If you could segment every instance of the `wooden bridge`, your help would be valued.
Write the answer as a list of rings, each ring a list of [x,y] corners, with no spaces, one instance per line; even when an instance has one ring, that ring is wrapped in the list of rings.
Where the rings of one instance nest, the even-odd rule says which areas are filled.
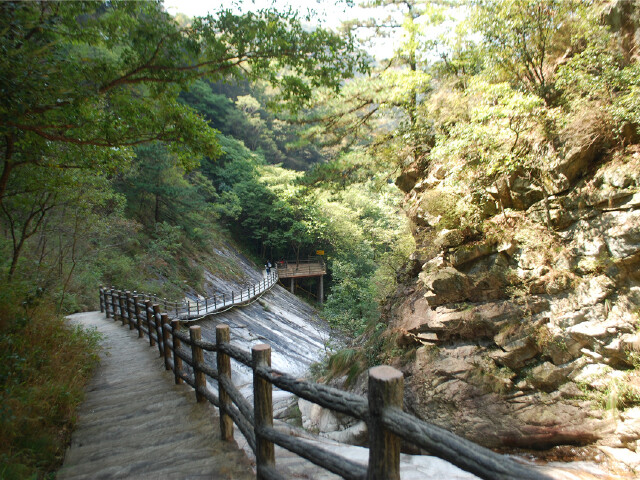
[[[276,262],[276,268],[279,278],[283,279],[290,278],[321,277],[326,274],[326,263],[322,260],[304,260],[296,262],[294,261],[288,262]]]
[[[325,262],[321,259],[309,259],[311,260],[289,261],[280,261],[276,262],[275,268],[280,279],[290,279],[290,284],[289,286],[291,293],[295,293],[295,280],[301,278],[318,277],[318,293],[317,295],[318,303],[322,304],[324,295],[323,276],[327,273]]]
[[[506,456],[502,456],[403,412],[403,374],[389,366],[373,367],[369,372],[368,398],[323,385],[301,380],[271,368],[271,347],[264,344],[255,345],[249,353],[231,343],[229,326],[222,324],[216,327],[216,343],[202,341],[200,327],[194,324],[186,330],[180,317],[171,319],[168,312],[161,312],[159,305],[119,291],[100,288],[101,311],[131,330],[137,330],[138,337],[147,336],[150,346],[157,346],[167,372],[171,372],[176,384],[186,383],[194,389],[197,403],[210,403],[219,408],[220,439],[232,441],[234,426],[238,428],[255,454],[257,478],[275,480],[286,478],[276,468],[275,445],[282,447],[317,465],[346,479],[376,480],[400,478],[400,441],[406,441],[484,479],[551,480],[548,476],[533,468],[525,466]],[[329,451],[306,439],[281,432],[273,427],[272,390],[274,386],[324,407],[366,421],[369,433],[369,460],[366,465]],[[231,380],[231,358],[253,370],[253,405],[236,389]],[[135,381],[137,359],[127,355],[124,362]],[[163,456],[153,461],[173,462],[182,457],[181,450],[175,450],[170,458]],[[216,368],[204,362],[204,351],[216,353]],[[121,407],[127,413],[119,420],[126,423],[133,415],[129,411],[134,406],[127,403]],[[207,380],[218,382],[218,394],[208,387]],[[130,398],[129,403],[146,404],[146,398]],[[64,473],[72,469],[65,461],[62,478],[74,478]],[[209,478],[220,478],[213,469]],[[165,434],[168,440],[173,435],[169,428]],[[128,458],[134,463],[138,457],[134,455]],[[94,435],[101,435],[97,428]],[[94,405],[100,409],[100,401]],[[149,406],[152,412],[156,406]]]

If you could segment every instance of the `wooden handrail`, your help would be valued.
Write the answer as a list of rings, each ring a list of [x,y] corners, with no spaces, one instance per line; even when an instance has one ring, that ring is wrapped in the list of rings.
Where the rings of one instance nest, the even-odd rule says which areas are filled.
[[[233,439],[233,424],[237,426],[256,455],[257,479],[283,479],[275,467],[274,445],[278,445],[344,478],[368,480],[399,479],[400,440],[407,440],[466,471],[488,480],[504,480],[516,478],[526,480],[551,480],[549,476],[422,420],[402,411],[403,374],[390,366],[373,367],[369,371],[369,386],[367,398],[324,385],[297,379],[270,366],[270,345],[255,345],[250,354],[230,342],[229,327],[225,324],[216,326],[216,343],[201,340],[200,326],[190,326],[188,335],[181,327],[182,320],[176,318],[169,324],[168,314],[142,294],[132,295],[117,290],[100,287],[100,303],[107,317],[125,322],[137,329],[140,336],[148,334],[151,347],[155,341],[168,369],[172,370],[177,383],[184,382],[194,388],[197,402],[208,401],[220,409],[220,429],[223,440]],[[369,432],[370,455],[368,465],[360,464],[312,444],[299,437],[279,432],[273,428],[272,385],[324,407],[366,421]],[[253,368],[254,406],[250,405],[231,382],[230,358]],[[217,370],[204,364],[204,351],[217,352]],[[218,383],[219,396],[207,388],[206,376]],[[191,367],[192,373],[182,368],[182,361]],[[122,300],[129,297],[131,303]]]

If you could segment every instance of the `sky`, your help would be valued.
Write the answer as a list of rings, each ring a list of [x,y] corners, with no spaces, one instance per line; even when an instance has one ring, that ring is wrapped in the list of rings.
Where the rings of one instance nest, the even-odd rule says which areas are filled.
[[[342,21],[357,18],[368,18],[375,16],[375,10],[369,9],[363,9],[357,6],[349,7],[344,0],[164,0],[165,9],[172,14],[183,13],[190,17],[203,16],[210,12],[214,13],[222,8],[228,8],[240,12],[244,12],[272,7],[282,10],[291,7],[304,14],[309,10],[314,10],[319,24],[326,28],[337,29]],[[399,41],[399,37],[380,39],[367,48],[370,54],[378,60],[392,57]],[[433,36],[438,35],[447,30],[451,31],[453,27],[451,23],[431,29]],[[381,16],[386,16],[382,9],[378,9]],[[360,3],[356,0],[352,3]]]
[[[301,13],[305,13],[309,10],[316,11],[317,24],[326,28],[337,29],[342,21],[357,18],[366,18],[372,16],[372,9],[363,9],[357,6],[349,7],[344,0],[217,0],[164,0],[165,9],[171,14],[183,13],[190,17],[197,16],[203,16],[210,12],[214,13],[222,8],[229,8],[233,10],[243,12],[273,7],[279,10],[283,10],[290,6]],[[374,43],[372,47],[366,48],[374,57],[380,60],[393,56],[394,50],[394,42],[388,38]]]

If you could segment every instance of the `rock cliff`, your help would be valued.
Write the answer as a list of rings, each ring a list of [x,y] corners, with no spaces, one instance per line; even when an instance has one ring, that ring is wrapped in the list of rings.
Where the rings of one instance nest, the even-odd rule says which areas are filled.
[[[398,333],[398,345],[416,349],[415,360],[404,367],[408,387],[406,403],[417,415],[484,445],[498,447],[548,448],[555,445],[596,443],[640,451],[640,201],[640,146],[630,145],[613,153],[603,149],[571,150],[550,169],[554,187],[545,197],[523,173],[501,179],[482,209],[488,213],[482,228],[439,228],[442,218],[429,209],[446,178],[440,165],[431,165],[421,177],[409,171],[397,183],[407,192],[406,209],[412,221],[418,248],[402,275],[398,293],[384,312],[391,331]]]
[[[622,90],[593,102],[591,83],[560,108],[545,106],[536,114],[539,121],[516,133],[514,126],[515,110],[503,114],[508,97],[495,96],[487,85],[478,95],[471,82],[462,95],[457,85],[433,97],[430,109],[437,133],[430,154],[406,167],[395,182],[406,194],[404,207],[411,221],[417,249],[400,275],[397,293],[383,306],[389,339],[396,341],[397,363],[406,372],[406,406],[417,415],[486,446],[544,449],[558,445],[598,445],[605,453],[623,452],[633,468],[640,469],[640,129],[636,118],[616,116],[615,107]],[[630,2],[607,2],[600,20],[610,26],[614,40],[609,49],[618,51],[619,71],[636,71],[640,49],[640,10]],[[572,78],[581,65],[568,59],[573,53],[569,50],[556,64],[565,64],[564,78]],[[638,90],[627,83],[623,94],[636,101]],[[526,154],[520,159],[513,148],[523,143]],[[597,70],[591,69],[592,82],[600,81]],[[486,132],[493,132],[496,138],[486,139]]]

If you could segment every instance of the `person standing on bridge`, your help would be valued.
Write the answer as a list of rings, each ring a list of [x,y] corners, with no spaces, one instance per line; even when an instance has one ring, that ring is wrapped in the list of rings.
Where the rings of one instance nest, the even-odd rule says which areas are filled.
[[[271,266],[272,266],[270,261],[268,259],[267,262],[265,266],[266,268],[266,272],[268,276],[270,274]]]

